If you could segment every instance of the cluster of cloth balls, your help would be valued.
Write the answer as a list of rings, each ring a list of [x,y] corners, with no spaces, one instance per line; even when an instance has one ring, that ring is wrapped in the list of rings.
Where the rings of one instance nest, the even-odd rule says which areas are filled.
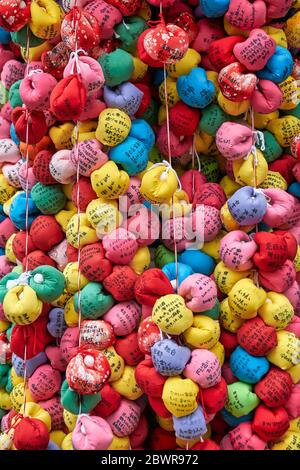
[[[0,9],[0,450],[127,450],[131,449],[176,450],[300,450],[300,58],[300,0],[277,0],[1,0]],[[162,205],[159,214],[152,207]]]

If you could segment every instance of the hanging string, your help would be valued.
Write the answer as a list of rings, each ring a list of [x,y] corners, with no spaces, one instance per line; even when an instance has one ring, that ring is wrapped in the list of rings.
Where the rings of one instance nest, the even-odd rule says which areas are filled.
[[[164,85],[165,103],[166,115],[167,137],[167,142],[168,152],[169,164],[171,168],[175,171],[172,167],[171,143],[170,134],[169,108],[168,96],[167,83],[167,77],[166,66],[164,62],[163,72],[164,70]],[[175,221],[174,199],[174,195],[172,195],[172,200],[171,204],[172,212],[173,230],[174,250],[175,259],[176,277],[176,294],[178,291],[178,255],[176,238]],[[160,2],[160,13],[162,16],[162,5]],[[177,180],[179,180],[177,173],[175,172],[177,176]],[[181,190],[181,185],[179,187]]]

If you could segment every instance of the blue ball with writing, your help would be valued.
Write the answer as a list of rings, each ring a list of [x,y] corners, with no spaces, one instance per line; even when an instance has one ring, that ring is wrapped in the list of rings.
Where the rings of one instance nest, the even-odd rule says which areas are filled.
[[[250,384],[254,384],[260,381],[263,376],[267,373],[270,367],[269,361],[264,357],[259,357],[251,355],[240,346],[238,346],[232,353],[230,359],[230,365],[233,375],[239,379],[239,380]]]
[[[180,417],[173,416],[173,424],[176,437],[187,440],[197,439],[204,435],[207,431],[207,427],[202,407],[199,405],[194,412],[188,415]]]
[[[265,196],[262,191],[250,186],[244,186],[238,190],[229,198],[227,203],[229,211],[231,215],[239,225],[245,226],[248,225],[255,225],[259,223],[263,218],[266,212],[267,208],[267,200]]]
[[[109,155],[110,159],[117,164],[121,165],[126,172],[130,175],[134,175],[141,172],[146,168],[148,161],[148,150],[144,144],[144,143],[134,137],[128,136],[124,141],[110,150]]]
[[[215,262],[213,258],[205,253],[199,250],[186,250],[179,254],[179,262],[187,265],[191,267],[194,273],[200,273],[205,275],[210,276],[214,270],[215,266]]]
[[[268,61],[265,66],[262,70],[255,72],[259,79],[271,80],[276,83],[280,83],[290,76],[294,65],[293,57],[287,48],[277,45],[274,53]]]
[[[189,106],[197,108],[204,108],[210,104],[213,101],[215,93],[215,87],[212,81],[208,79],[206,73],[204,69],[200,67],[196,67],[187,75],[182,75],[178,78],[177,83],[177,90],[178,94],[181,99],[185,103]]]
[[[155,343],[151,349],[151,355],[153,364],[157,372],[164,376],[175,376],[181,374],[190,358],[191,353],[190,349],[184,346],[180,346],[174,341],[170,339],[165,339]]]

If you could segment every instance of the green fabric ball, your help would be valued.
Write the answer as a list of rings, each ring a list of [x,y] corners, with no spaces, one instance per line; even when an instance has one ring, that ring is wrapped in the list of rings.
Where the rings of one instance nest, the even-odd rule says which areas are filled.
[[[213,307],[209,310],[201,313],[201,314],[209,317],[213,319],[213,320],[217,320],[219,318],[220,308],[220,303],[218,299],[217,298],[215,306]]]
[[[286,110],[281,110],[282,113],[287,115],[291,115],[297,117],[299,120],[300,118],[300,102],[294,109]]]
[[[10,87],[9,92],[9,101],[13,109],[14,108],[20,105],[20,108],[23,104],[22,99],[21,99],[19,90],[22,80],[19,80],[16,82]]]
[[[173,252],[169,250],[163,245],[159,245],[155,250],[155,266],[160,269],[164,266],[169,263],[175,262],[175,257],[174,252]]]
[[[248,414],[258,406],[260,400],[256,394],[252,390],[252,386],[249,384],[241,382],[235,382],[228,385],[228,399],[225,405],[225,409],[230,412],[233,416],[238,417],[244,416]]]
[[[36,37],[29,28],[25,25],[21,30],[13,32],[11,32],[11,35],[12,41],[20,46],[25,48],[27,45],[27,27],[29,32],[29,47],[35,47],[41,45],[45,40]]]
[[[229,116],[216,104],[213,103],[208,106],[202,110],[201,118],[199,124],[200,130],[211,136],[215,136],[220,126],[226,121],[230,120]]]
[[[149,105],[145,112],[141,117],[141,119],[144,119],[148,124],[152,126],[156,124],[157,123],[159,106],[158,105],[156,101],[152,98],[151,99]]]
[[[9,95],[9,91],[5,88],[2,82],[0,80],[0,106],[1,106],[7,103]]]
[[[80,307],[81,313],[84,318],[95,320],[101,317],[113,306],[114,302],[113,298],[110,294],[106,294],[103,290],[102,284],[95,282],[90,282],[81,290],[80,301]],[[75,293],[74,298],[74,306],[76,311],[78,311],[78,293]]]
[[[109,87],[113,87],[118,85],[124,82],[129,80],[132,74],[134,69],[134,65],[133,60],[130,54],[123,50],[119,48],[112,52],[102,55],[98,60],[102,68],[105,79],[105,84]]]
[[[75,415],[78,415],[80,411],[80,405],[81,407],[81,413],[89,413],[101,400],[101,395],[100,393],[84,395],[80,395],[69,387],[66,380],[62,383],[61,392],[61,403],[64,408],[71,413]]]
[[[0,364],[0,388],[5,388],[7,384],[9,372],[10,372],[11,366],[7,364]]]
[[[55,214],[61,210],[65,205],[66,201],[66,197],[61,189],[61,185],[57,184],[53,185],[44,185],[39,182],[34,185],[31,191],[31,195],[34,202],[39,210],[44,214]]]
[[[219,179],[219,169],[217,160],[212,156],[210,157],[205,156],[201,155],[200,157],[201,167],[201,171],[205,176],[207,180],[207,182],[212,182],[217,183]]]
[[[11,380],[11,376],[9,372],[8,377],[7,383],[5,389],[7,393],[11,393],[11,391],[12,391],[14,387]]]
[[[121,48],[129,52],[135,52],[137,43],[139,37],[144,30],[148,28],[148,27],[144,19],[138,16],[131,16],[129,17],[125,17],[123,22],[119,24],[115,28],[115,33],[119,36],[118,39],[121,43]]]
[[[265,148],[266,149],[262,150],[262,143],[260,138],[259,143],[258,145],[257,143],[257,147],[262,151],[267,162],[271,162],[275,160],[280,157],[283,151],[283,150],[274,136],[270,131],[265,130],[264,132],[263,130],[264,138],[264,142]]]
[[[0,302],[2,305],[5,296],[9,289],[7,286],[7,282],[10,280],[15,280],[19,278],[19,274],[15,272],[12,271],[3,277],[0,281]]]
[[[30,287],[35,291],[37,295],[42,301],[47,302],[52,302],[56,299],[60,297],[63,293],[65,285],[65,277],[60,271],[53,267],[48,265],[44,265],[36,268],[31,272],[31,276],[29,282]]]

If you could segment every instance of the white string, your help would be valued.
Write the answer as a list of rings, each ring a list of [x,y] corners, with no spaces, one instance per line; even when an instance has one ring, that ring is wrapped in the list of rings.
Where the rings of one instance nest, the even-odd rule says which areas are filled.
[[[145,171],[147,172],[156,167],[163,166],[167,167],[166,168],[166,170],[160,175],[162,176],[163,174],[167,175],[169,171],[172,171],[174,174],[177,180],[178,184],[177,192],[182,190],[182,186],[179,178],[176,171],[173,168],[169,162],[165,160],[161,161],[163,162],[159,162],[154,164]]]
[[[84,49],[80,48],[70,54],[70,57],[69,62],[73,61],[71,72],[71,74],[74,74],[75,68],[76,65],[76,69],[77,73],[80,73],[79,54],[79,52],[81,52],[85,55],[87,55],[87,53]]]

